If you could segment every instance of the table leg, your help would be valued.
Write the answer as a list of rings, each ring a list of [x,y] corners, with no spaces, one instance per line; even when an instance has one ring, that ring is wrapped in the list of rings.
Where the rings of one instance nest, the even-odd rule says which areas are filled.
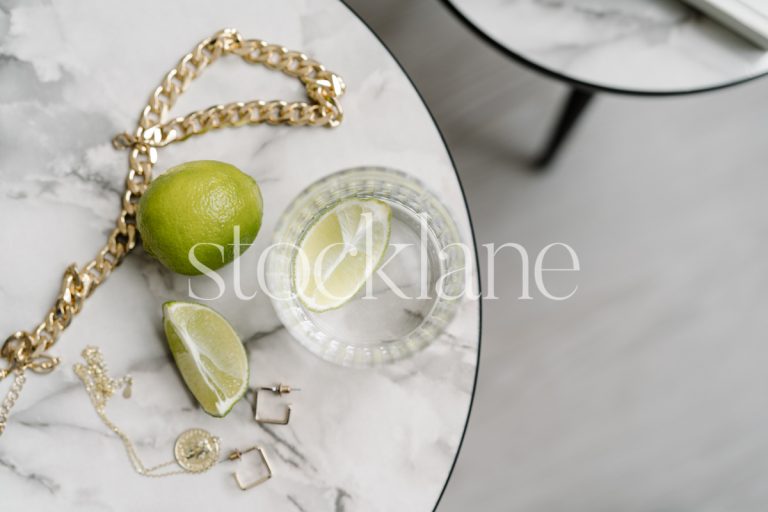
[[[546,147],[542,153],[535,162],[536,167],[543,169],[550,163],[585,109],[594,97],[594,92],[579,88],[573,88],[561,112],[559,120],[551,135]]]

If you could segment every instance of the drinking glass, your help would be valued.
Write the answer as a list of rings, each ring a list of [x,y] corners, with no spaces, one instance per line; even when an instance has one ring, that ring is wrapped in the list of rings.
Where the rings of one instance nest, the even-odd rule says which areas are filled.
[[[291,203],[278,222],[266,266],[266,283],[279,318],[293,337],[306,348],[327,361],[346,366],[367,366],[394,361],[416,353],[440,335],[455,315],[466,283],[467,252],[463,246],[454,221],[444,205],[421,182],[401,171],[378,167],[360,167],[337,172],[310,185]],[[355,297],[337,309],[316,314],[305,308],[297,297],[293,276],[300,245],[309,228],[331,208],[348,198],[377,199],[388,204],[392,210],[389,246],[379,273],[374,274],[368,290],[364,287]]]

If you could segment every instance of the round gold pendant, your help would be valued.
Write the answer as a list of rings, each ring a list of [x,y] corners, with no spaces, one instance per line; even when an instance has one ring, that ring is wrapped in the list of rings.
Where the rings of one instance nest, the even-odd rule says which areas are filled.
[[[174,449],[174,453],[177,463],[185,470],[194,473],[206,471],[216,464],[219,458],[220,450],[219,439],[203,429],[191,429],[180,434],[176,441]]]

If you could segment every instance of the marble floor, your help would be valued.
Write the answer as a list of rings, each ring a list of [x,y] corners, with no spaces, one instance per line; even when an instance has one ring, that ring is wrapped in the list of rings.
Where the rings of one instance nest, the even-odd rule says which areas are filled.
[[[511,253],[498,259],[497,300],[484,302],[483,353],[475,406],[463,451],[439,512],[545,511],[549,512],[762,511],[768,498],[768,348],[768,274],[765,263],[768,246],[767,172],[768,79],[705,95],[660,99],[600,96],[548,174],[533,174],[527,163],[541,143],[566,89],[510,61],[478,41],[435,0],[349,0],[397,55],[425,97],[447,138],[466,190],[479,243],[520,242],[533,253],[552,242],[568,242],[579,254],[583,271],[568,278],[580,287],[573,299],[555,303],[533,293],[534,300],[520,301],[520,266]]]

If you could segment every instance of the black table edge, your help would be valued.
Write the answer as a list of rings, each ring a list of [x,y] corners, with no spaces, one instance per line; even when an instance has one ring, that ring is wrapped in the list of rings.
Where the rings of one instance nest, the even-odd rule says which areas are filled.
[[[768,70],[758,74],[729,82],[725,82],[714,86],[690,89],[647,91],[627,89],[591,83],[571,77],[537,63],[511,50],[488,34],[470,20],[455,6],[451,0],[440,0],[451,13],[481,39],[501,53],[514,60],[546,76],[565,82],[573,87],[593,92],[604,92],[623,95],[649,97],[672,96],[680,96],[714,91],[746,83],[768,75]]]

